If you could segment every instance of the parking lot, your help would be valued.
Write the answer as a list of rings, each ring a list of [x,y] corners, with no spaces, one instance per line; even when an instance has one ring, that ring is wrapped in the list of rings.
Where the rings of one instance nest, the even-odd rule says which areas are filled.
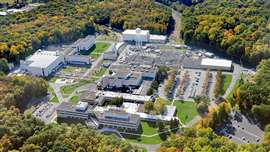
[[[252,122],[251,122],[243,115],[238,112],[234,112],[236,113],[232,113],[233,118],[232,119],[230,123],[226,123],[225,127],[217,132],[221,133],[219,134],[226,136],[230,139],[240,144],[253,143],[255,144],[263,142],[262,141],[264,132],[258,127],[256,123]]]
[[[192,100],[193,97],[200,95],[205,95],[210,97],[210,99],[212,94],[214,83],[214,78],[215,72],[210,72],[208,73],[207,71],[198,69],[184,69],[186,70],[182,70],[180,76],[180,82],[176,92],[176,98],[183,100]],[[208,82],[206,85],[205,83],[207,75],[208,74],[209,74],[208,78]]]

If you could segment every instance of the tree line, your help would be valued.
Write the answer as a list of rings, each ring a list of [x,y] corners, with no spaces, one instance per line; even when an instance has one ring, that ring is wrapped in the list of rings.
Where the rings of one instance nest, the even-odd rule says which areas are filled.
[[[28,104],[29,104],[33,101],[46,96],[47,94],[48,86],[47,82],[43,79],[34,77],[26,76],[16,76],[12,77],[2,76],[0,78],[0,104],[3,105],[8,108],[14,106],[18,108],[22,111],[27,108]]]
[[[166,141],[162,143],[160,148],[156,151],[159,152],[218,152],[227,152],[225,151],[235,152],[258,151],[265,152],[270,150],[270,148],[269,143],[257,144],[237,144],[231,141],[227,138],[222,136],[219,136],[214,133],[212,129],[208,128],[198,129],[191,128],[191,129],[184,129],[180,135],[173,136]]]
[[[137,147],[131,145],[126,142],[120,140],[115,136],[106,136],[99,133],[80,124],[74,125],[69,126],[65,124],[60,125],[56,124],[45,125],[44,123],[34,118],[29,115],[25,115],[21,113],[18,109],[13,107],[9,108],[3,107],[3,105],[0,105],[0,129],[1,127],[0,136],[0,151],[3,152],[13,151],[30,152],[58,152],[62,151],[71,152],[87,152],[85,151],[98,152],[100,151],[105,152],[143,152],[143,150]]]
[[[216,50],[233,58],[244,63],[254,64],[258,64],[262,59],[266,59],[270,57],[270,50],[269,46],[270,40],[270,26],[269,22],[270,14],[269,12],[270,2],[261,0],[251,1],[244,1],[218,0],[220,1],[212,0],[205,0],[204,2],[194,6],[181,8],[182,9],[182,26],[181,33],[182,37],[186,43],[190,43],[205,46],[205,45],[210,46]]]
[[[239,82],[240,84],[239,88],[234,92],[234,100],[237,104],[239,106],[240,110],[246,113],[252,114],[252,116],[254,116],[257,121],[261,122],[261,124],[265,125],[270,123],[269,117],[270,113],[270,76],[269,78],[270,72],[270,60],[268,59],[269,60],[264,60],[258,65],[256,74],[247,80],[242,80]]]

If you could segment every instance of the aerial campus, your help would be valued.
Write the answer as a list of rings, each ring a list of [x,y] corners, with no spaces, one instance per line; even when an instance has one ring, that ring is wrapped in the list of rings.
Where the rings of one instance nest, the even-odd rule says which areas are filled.
[[[209,106],[213,108],[226,100],[224,98],[230,94],[235,84],[243,73],[252,73],[252,70],[246,69],[230,60],[221,58],[212,53],[205,50],[190,47],[186,45],[182,45],[170,44],[166,35],[153,35],[147,30],[137,28],[135,29],[129,29],[114,35],[118,39],[108,40],[104,39],[102,35],[89,35],[79,39],[73,43],[47,47],[39,50],[25,59],[20,61],[20,67],[11,73],[15,75],[22,75],[26,74],[46,78],[49,82],[51,90],[49,94],[42,103],[37,105],[34,109],[32,115],[48,124],[53,123],[81,123],[90,128],[94,128],[103,133],[112,133],[126,140],[147,144],[157,144],[164,140],[162,136],[172,134],[174,129],[179,129],[179,126],[188,128],[195,124],[200,120],[201,116],[197,110],[194,98],[201,96],[205,96],[210,99]],[[233,124],[239,128],[236,135],[225,133],[229,138],[239,143],[259,143],[263,134],[261,130],[253,126],[245,130],[240,129],[249,122],[242,121]],[[216,80],[215,78],[218,72],[222,73],[223,84],[221,93],[216,97],[214,91]],[[173,122],[175,127],[161,133],[157,131],[157,122],[167,125]],[[226,132],[226,127],[219,132],[223,133]]]
[[[64,0],[0,0],[0,152],[18,151],[23,152],[213,152],[266,152],[270,151],[270,28],[269,0],[250,0],[244,1],[232,0],[91,0],[68,1]]]

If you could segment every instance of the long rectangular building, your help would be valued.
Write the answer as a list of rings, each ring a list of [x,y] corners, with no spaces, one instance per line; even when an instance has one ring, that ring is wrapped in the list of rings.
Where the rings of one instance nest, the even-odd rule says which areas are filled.
[[[122,33],[123,39],[123,41],[130,42],[148,42],[150,37],[150,33],[149,30],[141,30],[140,28],[136,28],[138,29],[132,30],[130,29],[126,30]]]
[[[201,68],[205,69],[218,70],[231,71],[232,69],[232,61],[230,60],[220,59],[204,58],[201,61]]]
[[[75,119],[84,120],[88,120],[89,118],[90,113],[88,109],[88,103],[84,102],[80,102],[76,105],[72,105],[72,103],[70,102],[62,102],[57,108],[56,110],[57,114],[57,118],[66,118]]]
[[[140,117],[139,115],[127,113],[123,111],[114,109],[109,109],[109,110],[102,112],[96,112],[96,116],[99,123],[100,127],[105,127],[117,129],[120,129],[128,131],[136,131],[139,129],[140,123]]]

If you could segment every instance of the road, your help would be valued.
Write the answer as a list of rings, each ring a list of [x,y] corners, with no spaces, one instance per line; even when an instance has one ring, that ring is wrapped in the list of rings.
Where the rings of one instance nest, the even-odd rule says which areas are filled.
[[[240,77],[241,74],[243,70],[247,70],[246,69],[242,67],[238,64],[233,64],[234,68],[233,74],[232,75],[232,79],[230,84],[223,97],[227,97],[233,89],[237,81]]]
[[[181,21],[181,14],[178,12],[172,9],[172,16],[175,22],[174,30],[170,36],[171,41],[172,40],[176,40],[175,41],[180,39],[182,37],[180,37]]]
[[[56,95],[60,103],[65,101],[61,93],[60,89],[63,85],[64,87],[64,84],[60,84],[50,83],[49,84],[52,88],[54,91],[54,92]]]

